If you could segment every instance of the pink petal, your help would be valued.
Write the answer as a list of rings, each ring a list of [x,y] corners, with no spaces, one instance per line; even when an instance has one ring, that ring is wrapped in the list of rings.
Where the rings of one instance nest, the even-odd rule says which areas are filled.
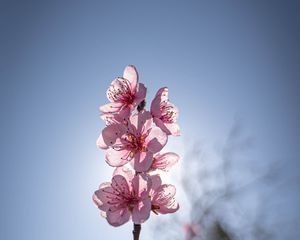
[[[139,203],[135,205],[132,212],[132,219],[135,224],[140,224],[144,222],[149,218],[151,209],[151,202],[150,198],[146,198],[141,201],[137,202]]]
[[[110,166],[115,167],[119,167],[124,165],[131,160],[130,155],[130,151],[126,150],[127,149],[117,151],[112,148],[111,148],[106,151],[106,157],[105,155],[106,161]]]
[[[128,185],[130,183],[131,185],[131,182],[134,176],[134,174],[133,170],[132,170],[126,166],[121,166],[123,167],[118,167],[114,170],[113,175],[113,176],[117,175],[121,175],[125,177],[127,181]]]
[[[103,139],[103,138],[102,134],[100,134],[97,140],[96,144],[98,148],[104,149],[108,149],[108,147],[105,143]]]
[[[132,181],[132,188],[134,193],[136,197],[141,199],[146,198],[148,198],[148,194],[150,190],[151,186],[151,180],[146,174],[142,173],[135,175]]]
[[[124,104],[119,102],[113,102],[106,104],[102,106],[100,106],[99,110],[103,113],[114,113],[119,112]]]
[[[159,152],[166,144],[168,139],[166,133],[161,130],[161,129],[157,127],[152,127],[154,128],[151,128],[150,132],[145,141],[146,141],[147,146],[148,150],[149,150],[154,153]]]
[[[130,81],[124,78],[120,77],[119,77],[112,81],[112,82],[107,91],[107,98],[108,98],[110,102],[124,102],[127,98],[128,94],[133,95],[136,93],[131,91],[131,85]]]
[[[108,145],[106,146],[111,146],[115,144],[117,140],[121,138],[121,137],[126,131],[126,127],[122,124],[112,124],[106,127],[102,130],[102,136],[104,144]]]
[[[152,175],[150,176],[151,182],[152,183],[150,195],[154,195],[153,194],[156,190],[157,189],[161,186],[162,183],[160,175],[156,174],[157,175]]]
[[[164,124],[166,128],[167,128],[169,133],[174,136],[180,136],[180,129],[178,124],[176,123],[166,123]]]
[[[102,183],[99,188],[99,190],[95,191],[95,193],[93,195],[93,199],[94,203],[98,206],[98,208],[104,211],[108,210],[108,209],[110,205],[108,204],[109,198],[110,195],[114,195],[113,190],[111,187],[110,183],[106,182],[107,183]],[[105,194],[104,191],[106,192],[107,190],[108,194]]]
[[[151,127],[153,123],[153,120],[150,112],[148,111],[143,111],[133,115],[130,119],[131,124],[133,125],[136,130],[136,133],[141,134],[147,132]]]
[[[145,151],[147,152],[139,152],[136,154],[135,155],[133,162],[132,160],[131,162],[135,171],[139,172],[143,172],[147,171],[150,167],[152,163],[153,157],[153,153],[149,151]]]
[[[115,227],[122,225],[127,222],[129,221],[130,217],[130,213],[127,207],[123,207],[125,208],[121,208],[114,211],[108,211],[107,214],[107,218],[106,218],[109,224]]]
[[[93,196],[93,200],[100,210],[105,211],[111,211],[119,208],[123,206],[126,200],[126,196],[127,197],[130,195],[129,190],[125,189],[126,190],[122,190],[122,195],[120,195],[121,190],[119,189],[113,188],[110,183],[104,183],[100,185],[99,189],[95,192]]]
[[[160,188],[157,188],[156,193],[153,197],[153,201],[160,203],[166,202],[174,197],[176,193],[176,189],[174,185],[168,184],[163,184],[158,187]]]
[[[130,83],[132,92],[134,93],[136,92],[136,88],[138,81],[138,73],[135,67],[136,66],[131,65],[127,65],[129,66],[126,66],[124,70],[123,77],[129,81]]]
[[[177,202],[176,202],[174,198],[176,191],[176,190],[175,186],[168,184],[163,184],[157,189],[155,193],[152,197],[152,205],[159,206],[159,209],[154,210],[159,213],[163,214],[176,212],[179,208],[179,206]]]
[[[124,121],[122,122],[126,121],[129,121],[129,119],[131,112],[131,108],[128,106],[124,106],[118,113],[116,117],[115,117],[119,122]]]
[[[162,115],[165,115],[160,119],[166,123],[176,123],[177,120],[179,116],[179,111],[178,109],[174,104],[170,102],[165,102],[167,103],[163,103],[161,107],[162,109]],[[165,117],[167,117],[167,120],[164,120]]]
[[[179,136],[180,134],[180,130],[178,124],[174,123],[165,123],[161,120],[157,118],[154,118],[153,120],[157,127],[158,127],[163,130],[166,134],[170,135]]]
[[[159,118],[161,115],[160,104],[160,100],[156,98],[152,101],[150,110],[152,115],[154,116],[152,117],[156,117]]]
[[[127,180],[124,176],[120,175],[114,175],[112,179],[112,183],[111,184],[112,188],[118,192],[118,194],[120,194],[124,196],[130,196],[130,191]]]
[[[160,107],[161,102],[165,101],[166,103],[168,100],[168,89],[167,87],[163,87],[157,91],[156,95],[151,104],[151,111],[152,115],[159,118],[161,116],[161,112]]]
[[[165,171],[167,171],[174,165],[179,161],[179,157],[176,153],[170,152],[169,152],[162,154],[158,154],[154,156],[154,159],[151,168],[155,169],[159,169]]]
[[[155,96],[160,98],[162,102],[166,102],[169,101],[168,94],[168,89],[167,87],[163,87],[159,89],[156,94],[157,95]]]
[[[168,205],[164,205],[159,208],[161,209],[155,210],[159,213],[164,214],[172,213],[176,212],[179,208],[179,204],[174,200],[173,204]]]
[[[121,110],[117,112],[113,113],[105,113],[101,114],[100,118],[105,121],[105,124],[108,125],[116,124],[121,123],[126,125],[129,120],[129,116],[131,112],[131,111],[130,107],[126,106],[123,106]]]
[[[118,167],[114,170],[113,175],[113,176],[117,175],[121,175],[124,176],[127,182],[130,193],[132,190],[132,180],[134,176],[134,174],[133,170],[129,168],[126,166],[120,166],[122,167]]]
[[[135,95],[134,104],[138,105],[139,103],[145,99],[147,91],[147,89],[144,84],[140,83],[139,82],[137,91]]]
[[[106,113],[104,113],[100,115],[100,117],[104,122],[105,120],[105,124],[108,125],[115,124],[119,122],[115,121],[114,116],[118,114]]]

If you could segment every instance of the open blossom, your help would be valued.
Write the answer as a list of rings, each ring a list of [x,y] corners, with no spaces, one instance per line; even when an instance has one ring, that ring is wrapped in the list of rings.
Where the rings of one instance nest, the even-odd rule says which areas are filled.
[[[159,153],[155,154],[153,158],[152,164],[150,168],[151,171],[158,169],[164,171],[169,171],[171,167],[175,165],[179,160],[179,155],[175,154],[177,153],[169,152],[168,152],[163,154]]]
[[[151,178],[152,185],[149,195],[150,193],[151,201],[151,209],[154,213],[159,214],[157,213],[163,214],[172,213],[176,212],[179,208],[179,204],[177,202],[174,197],[176,193],[176,189],[174,185],[168,184],[162,184],[161,179],[159,175],[152,175]]]
[[[119,77],[112,81],[110,86],[107,91],[107,98],[111,102],[107,104],[100,107],[100,110],[104,119],[105,119],[107,114],[121,114],[124,116],[129,116],[131,112],[139,103],[145,99],[146,93],[146,88],[143,84],[138,82],[138,73],[135,67],[130,65],[124,69],[123,77]]]
[[[143,172],[148,170],[152,163],[153,155],[161,150],[167,142],[167,135],[160,128],[153,126],[153,120],[149,111],[142,111],[130,117],[126,124],[122,123],[113,124],[106,126],[99,137],[97,143],[99,147],[106,150],[106,160],[109,165],[115,167],[123,166],[125,164],[131,161],[133,168],[138,172]]]
[[[175,105],[169,102],[168,95],[168,88],[164,87],[160,89],[159,89],[156,95],[151,104],[151,113],[153,116],[155,124],[159,127],[169,135],[173,135],[176,136],[180,135],[180,130],[178,124],[176,123],[178,116],[179,111]]]
[[[113,226],[119,226],[129,221],[130,217],[132,217],[132,221],[136,224],[141,224],[149,218],[151,209],[151,201],[149,197],[149,192],[151,188],[151,181],[149,177],[145,174],[137,174],[135,177],[132,172],[127,169],[118,169],[114,174],[113,178],[111,183],[104,183],[100,185],[99,189],[95,192],[93,196],[93,200],[98,207],[104,214],[109,224]]]

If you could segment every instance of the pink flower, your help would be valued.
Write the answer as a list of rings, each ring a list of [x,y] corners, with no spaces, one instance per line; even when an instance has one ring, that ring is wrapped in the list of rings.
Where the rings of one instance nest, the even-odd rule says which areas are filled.
[[[125,168],[123,169],[117,169],[112,179],[112,183],[104,183],[100,185],[99,189],[95,192],[93,196],[93,200],[98,207],[106,218],[109,224],[116,227],[121,225],[129,221],[130,217],[132,217],[132,221],[136,224],[141,224],[149,218],[151,209],[151,201],[149,197],[149,191],[151,187],[151,181],[146,174],[139,174],[134,176],[132,172]]]
[[[169,88],[166,87],[159,89],[156,95],[151,104],[151,113],[153,116],[155,124],[159,127],[169,135],[179,136],[180,134],[180,130],[178,124],[176,123],[178,116],[178,112],[179,114],[177,107],[173,104],[169,102],[168,95],[168,89]]]
[[[134,169],[138,172],[143,172],[148,170],[152,163],[153,155],[161,150],[167,142],[167,136],[159,127],[152,127],[153,121],[150,112],[146,111],[142,111],[130,117],[129,121],[125,123],[112,124],[108,126],[102,131],[102,135],[99,136],[97,144],[101,149],[106,149],[106,160],[109,165],[115,167],[123,166],[125,164],[130,161]]]
[[[153,175],[152,177],[151,175],[152,186],[150,191],[151,203],[151,209],[154,213],[158,214],[158,213],[162,214],[173,213],[177,211],[179,209],[179,205],[176,201],[174,197],[176,193],[176,189],[174,185],[168,184],[163,184],[161,183],[161,179],[159,175]]]
[[[128,117],[135,106],[137,106],[140,102],[144,100],[146,95],[146,88],[143,83],[138,83],[138,73],[135,67],[129,64],[124,70],[123,77],[119,77],[112,81],[110,86],[107,91],[107,98],[111,102],[107,104],[100,107],[100,111],[102,112],[104,116],[103,118],[106,118],[105,114],[121,114]]]
[[[158,169],[164,171],[169,171],[172,166],[176,164],[179,160],[179,156],[175,153],[171,152],[167,152],[162,154],[158,153],[154,155],[151,167],[150,168],[151,171]]]

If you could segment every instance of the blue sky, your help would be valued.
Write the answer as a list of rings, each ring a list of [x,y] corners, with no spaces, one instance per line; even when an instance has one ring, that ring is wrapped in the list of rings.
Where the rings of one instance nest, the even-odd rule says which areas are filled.
[[[169,86],[171,100],[179,106],[182,137],[179,142],[200,140],[209,143],[222,140],[229,130],[236,117],[242,118],[246,130],[255,140],[255,149],[249,157],[250,164],[259,167],[280,160],[283,164],[282,174],[292,186],[299,179],[299,154],[300,130],[299,85],[300,57],[299,4],[291,1],[264,2],[260,1],[153,1],[73,1],[1,1],[0,6],[1,33],[0,40],[2,130],[1,145],[1,209],[0,239],[74,239],[117,239],[121,236],[129,240],[131,236],[131,223],[119,228],[113,228],[101,217],[91,200],[91,195],[101,182],[110,180],[111,170],[104,162],[102,152],[95,148],[95,141],[103,125],[99,118],[98,107],[106,102],[105,92],[112,79],[121,74],[127,63],[136,65],[140,74],[140,79],[148,88],[148,103],[161,86]],[[286,196],[278,205],[287,219],[299,216],[299,190],[293,187],[281,191]],[[293,237],[294,232],[290,231],[286,236]]]

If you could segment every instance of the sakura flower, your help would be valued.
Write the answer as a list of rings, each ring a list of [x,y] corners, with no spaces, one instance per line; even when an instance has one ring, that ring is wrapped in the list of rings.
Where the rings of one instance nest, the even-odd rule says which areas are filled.
[[[109,165],[115,167],[123,166],[125,164],[131,161],[133,168],[138,172],[143,172],[148,170],[152,163],[153,155],[161,150],[167,142],[167,136],[159,127],[152,127],[153,121],[150,112],[146,111],[142,111],[130,117],[129,121],[126,124],[122,123],[110,125],[104,128],[98,140],[98,146],[106,150],[106,160]]]
[[[176,123],[178,116],[178,111],[177,107],[173,104],[169,102],[168,95],[168,88],[166,87],[162,87],[164,88],[159,89],[156,95],[151,104],[151,113],[153,116],[155,124],[159,127],[169,135],[179,136],[180,134],[180,130],[178,124]]]
[[[158,169],[164,171],[169,171],[172,166],[176,164],[179,160],[179,156],[175,153],[171,152],[167,152],[162,154],[158,153],[154,155],[152,164],[150,168],[151,171]]]
[[[176,189],[174,185],[168,184],[163,184],[161,183],[161,179],[159,175],[153,175],[152,177],[151,175],[152,186],[150,191],[151,203],[151,210],[156,214],[160,213],[161,214],[173,213],[177,211],[179,209],[179,205],[176,201],[174,197],[176,192]]]
[[[133,173],[128,170],[118,170],[113,177],[111,183],[109,182],[101,184],[98,190],[94,192],[93,199],[94,202],[102,212],[102,213],[106,218],[109,224],[116,227],[121,225],[129,221],[130,217],[132,217],[132,221],[136,224],[141,224],[149,218],[151,209],[151,201],[149,197],[149,193],[151,186],[151,181],[146,174],[138,174],[134,177]]]
[[[129,116],[131,112],[139,103],[145,99],[146,93],[146,88],[143,83],[138,83],[138,73],[135,67],[129,64],[124,70],[123,77],[119,77],[112,81],[110,86],[107,91],[107,98],[111,102],[107,104],[100,107],[100,111],[104,114],[103,115],[105,119],[107,114],[121,114],[125,116]]]

